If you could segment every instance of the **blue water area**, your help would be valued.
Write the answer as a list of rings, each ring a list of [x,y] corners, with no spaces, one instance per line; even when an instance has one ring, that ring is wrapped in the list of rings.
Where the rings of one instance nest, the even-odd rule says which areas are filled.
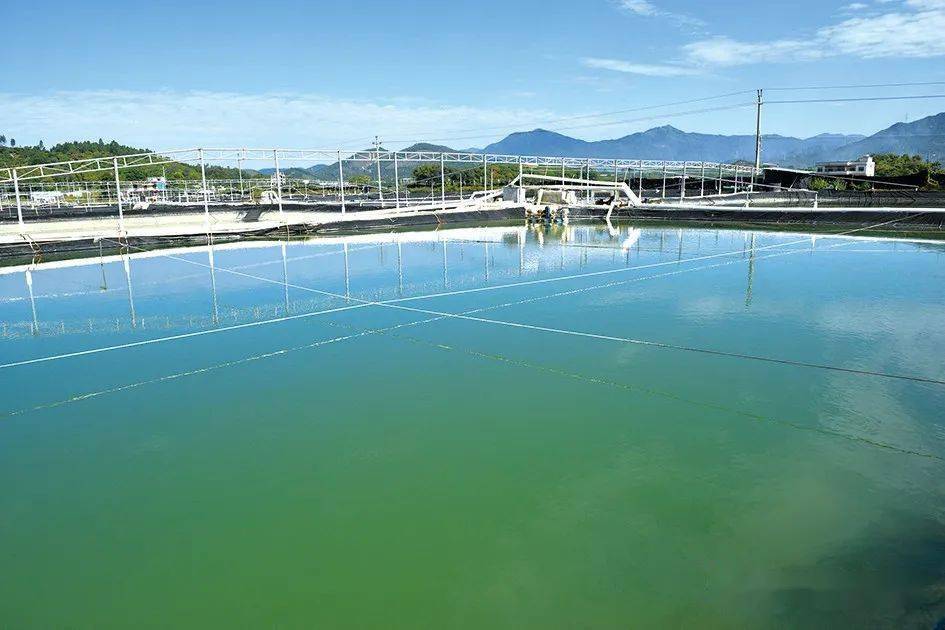
[[[844,234],[810,234],[676,226],[587,223],[564,226],[491,226],[149,250],[134,248],[0,266],[0,626],[13,628],[240,627],[897,627],[931,628],[945,613],[945,247],[931,240]]]

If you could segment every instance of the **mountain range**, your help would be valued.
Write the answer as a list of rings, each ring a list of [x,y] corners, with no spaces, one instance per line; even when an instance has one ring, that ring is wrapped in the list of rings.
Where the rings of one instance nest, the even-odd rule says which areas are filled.
[[[310,167],[293,167],[280,169],[290,178],[312,178],[320,180],[338,180],[338,162],[330,164],[314,165]],[[373,180],[376,176],[377,165],[372,162],[346,160],[344,164],[344,175],[346,181],[355,176],[364,175],[369,177]],[[418,143],[402,149],[402,151],[453,152],[457,150],[440,144]],[[402,161],[398,165],[398,176],[403,177],[408,177],[420,162]],[[394,167],[392,162],[381,161],[381,175],[384,180],[392,180],[394,176]],[[274,173],[274,168],[259,169],[260,173],[270,175]],[[367,147],[364,151],[375,151],[374,147]],[[381,147],[379,151],[384,152],[388,149]]]
[[[726,135],[686,132],[667,125],[609,140],[587,141],[543,129],[513,133],[500,140],[481,149],[467,149],[467,151],[494,154],[663,160],[702,160],[716,162],[754,162],[755,140],[754,135]],[[821,161],[854,159],[865,154],[900,153],[929,157],[934,161],[945,160],[945,112],[908,123],[897,123],[870,136],[826,133],[807,138],[801,138],[771,134],[762,137],[762,156],[765,163],[790,167],[807,168]],[[291,177],[337,178],[337,163],[285,170]],[[375,177],[376,165],[365,162],[345,162],[345,178],[359,174]],[[422,143],[403,149],[407,151],[455,151],[447,146]],[[407,176],[417,164],[403,161],[400,165],[400,176]],[[382,162],[382,177],[389,180],[393,175],[392,163]]]
[[[729,162],[754,162],[755,139],[753,135],[722,135],[685,132],[671,126],[663,126],[615,139],[590,142],[542,129],[511,134],[502,140],[481,149],[486,153],[663,160],[699,160]],[[809,167],[818,161],[854,159],[866,154],[889,153],[917,154],[935,159],[945,158],[945,112],[908,123],[897,123],[870,136],[825,133],[808,138],[800,138],[778,135],[762,135],[762,156],[764,162],[796,167]]]
[[[609,158],[665,160],[704,160],[714,162],[754,161],[755,139],[753,135],[722,135],[685,132],[668,125],[614,139],[589,142],[540,129],[512,134],[482,150],[487,153]],[[764,135],[762,141],[765,162],[790,162],[796,166],[809,155],[832,154],[849,145],[866,139],[861,135],[823,134],[805,139],[776,135]]]

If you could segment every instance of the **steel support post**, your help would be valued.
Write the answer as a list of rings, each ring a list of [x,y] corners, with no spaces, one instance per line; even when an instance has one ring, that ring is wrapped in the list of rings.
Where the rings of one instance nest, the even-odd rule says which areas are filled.
[[[586,172],[585,177],[586,181],[585,190],[585,198],[587,203],[591,202],[590,172],[591,168],[590,163],[590,159],[587,158],[585,168],[586,166]]]
[[[211,230],[210,227],[209,202],[209,194],[206,177],[205,162],[202,147],[198,152],[201,174],[201,183],[204,209],[205,213],[205,229],[209,242]]]
[[[445,172],[445,167],[444,154],[440,152],[440,163],[441,185],[441,203],[442,209],[445,209],[446,204],[445,201],[445,189],[446,185]]]
[[[395,191],[395,198],[396,196],[395,205],[398,210],[400,207],[399,175],[398,162],[398,157],[395,151],[393,165],[394,169]]]
[[[113,162],[114,176],[116,188],[116,196],[118,208],[119,220],[119,230],[124,232],[124,227],[123,208],[121,196],[118,163],[118,159],[114,157]]]
[[[376,172],[379,198],[381,209],[384,205],[383,203],[384,199],[383,196],[381,175],[380,162],[380,143],[376,138],[375,143],[375,152]]]
[[[344,186],[343,163],[342,156],[340,150],[337,153],[338,162],[339,182],[341,209],[342,214],[346,213],[345,194]]]
[[[277,150],[274,149],[273,152],[275,171],[277,191],[277,200],[280,220],[285,226],[285,219],[283,211],[281,182],[282,178],[279,163]]]
[[[241,201],[244,194],[244,188],[242,172],[242,157],[237,159],[238,170],[239,184]],[[242,153],[245,154],[245,148]]]
[[[16,206],[17,210],[18,222],[21,229],[24,227],[24,223],[20,195],[18,180],[17,169],[13,168],[12,171]]]

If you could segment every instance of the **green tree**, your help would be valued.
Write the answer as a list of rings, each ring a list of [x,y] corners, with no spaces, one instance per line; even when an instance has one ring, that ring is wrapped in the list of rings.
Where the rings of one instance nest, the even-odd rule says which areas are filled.
[[[432,182],[438,182],[440,178],[440,165],[429,163],[419,165],[413,169],[412,177],[417,185],[424,184],[428,185]]]
[[[876,177],[895,177],[915,175],[923,173],[937,172],[941,170],[941,164],[937,162],[928,162],[919,155],[885,153],[872,156],[876,164]]]

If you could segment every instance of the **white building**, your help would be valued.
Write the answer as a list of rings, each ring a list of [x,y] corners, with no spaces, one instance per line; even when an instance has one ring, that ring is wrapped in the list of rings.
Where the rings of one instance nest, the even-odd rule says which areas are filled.
[[[64,197],[66,193],[59,191],[31,191],[29,194],[30,202],[41,204],[54,203],[59,203]]]
[[[822,174],[828,175],[849,176],[858,176],[871,177],[875,176],[875,162],[871,156],[865,155],[854,161],[823,162],[816,164],[816,172]]]

